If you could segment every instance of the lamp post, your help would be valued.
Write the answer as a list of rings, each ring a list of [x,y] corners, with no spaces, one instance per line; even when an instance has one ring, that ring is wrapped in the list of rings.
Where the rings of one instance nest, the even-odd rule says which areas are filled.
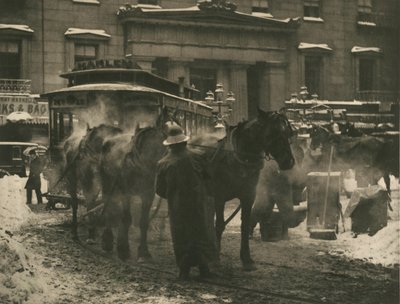
[[[302,101],[305,102],[306,102],[307,96],[308,98],[309,93],[306,86],[304,86],[300,88],[300,94],[299,92]]]
[[[216,120],[214,128],[216,133],[220,138],[225,138],[226,134],[225,126],[223,122],[223,119],[230,116],[232,112],[232,105],[236,100],[232,91],[228,92],[224,102],[224,89],[222,84],[218,83],[214,92],[210,91],[207,91],[204,103],[209,106],[213,107],[213,113]]]
[[[225,101],[223,100],[224,90],[222,83],[218,83],[214,92],[211,91],[211,90],[206,93],[205,101],[204,103],[209,106],[213,107],[213,112],[219,122],[224,118],[229,116],[232,112],[232,105],[236,100],[232,91],[228,91]],[[223,108],[228,108],[225,112]]]

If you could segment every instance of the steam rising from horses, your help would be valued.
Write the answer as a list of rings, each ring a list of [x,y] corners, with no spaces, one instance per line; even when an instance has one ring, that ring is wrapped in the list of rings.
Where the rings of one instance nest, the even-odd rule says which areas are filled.
[[[136,127],[143,128],[147,126],[154,126],[158,113],[157,108],[150,109],[147,107],[142,107],[136,106],[133,110],[132,108],[126,109],[120,107],[119,100],[115,100],[115,97],[104,94],[97,94],[95,103],[87,108],[74,110],[74,121],[73,132],[70,136],[69,140],[78,144],[81,138],[86,134],[88,125],[90,128],[98,126],[101,124],[113,125],[122,129],[124,133],[129,134],[130,136],[134,135]],[[127,112],[122,115],[121,111]],[[125,117],[122,122],[121,117]]]

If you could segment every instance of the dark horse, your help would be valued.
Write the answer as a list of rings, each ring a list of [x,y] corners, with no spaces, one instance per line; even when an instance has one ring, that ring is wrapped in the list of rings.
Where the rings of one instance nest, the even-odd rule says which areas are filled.
[[[72,199],[71,203],[73,215],[72,226],[72,233],[74,238],[78,240],[77,229],[78,192],[81,189],[86,202],[87,209],[90,210],[95,207],[101,192],[101,182],[99,178],[100,164],[102,148],[103,144],[107,138],[113,137],[122,133],[122,129],[102,124],[93,128],[87,128],[87,132],[84,137],[72,136],[67,139],[64,144],[65,168],[65,175],[67,182],[68,192]],[[95,236],[94,226],[91,225],[91,217],[89,217],[89,238],[93,239]]]
[[[390,192],[390,180],[389,175],[392,174],[397,177],[399,176],[399,138],[398,134],[392,138],[384,138],[366,135],[359,137],[351,137],[343,135],[332,134],[332,132],[326,128],[321,126],[313,126],[311,133],[311,141],[310,148],[313,150],[320,147],[322,153],[320,162],[326,162],[332,145],[335,147],[334,152],[334,159],[337,161],[334,164],[334,170],[339,170],[356,169],[357,175],[359,177],[367,178],[369,183],[376,184],[382,176],[389,194]]]
[[[240,199],[241,213],[241,243],[240,256],[244,269],[249,270],[255,269],[254,261],[251,259],[249,244],[250,216],[256,193],[256,188],[259,176],[265,157],[271,156],[275,159],[282,170],[291,169],[295,163],[290,146],[289,139],[292,134],[292,129],[286,117],[276,112],[264,112],[259,110],[258,117],[250,121],[243,122],[234,127],[228,128],[227,139],[218,142],[210,140],[202,135],[189,142],[195,148],[199,146],[199,150],[203,150],[202,146],[209,146],[213,143],[214,149],[204,149],[204,155],[209,161],[209,169],[212,180],[212,194],[215,200],[216,216],[216,228],[217,240],[220,248],[222,234],[225,228],[224,215],[225,202],[236,198]]]
[[[103,235],[102,245],[104,250],[109,251],[113,251],[113,238],[112,227],[118,227],[117,248],[118,256],[122,259],[127,259],[130,255],[129,242],[129,228],[132,222],[130,206],[130,199],[134,196],[139,196],[141,200],[140,229],[140,243],[138,249],[138,260],[143,260],[151,257],[147,244],[147,233],[149,222],[149,214],[155,194],[154,183],[157,163],[165,153],[166,149],[162,143],[165,138],[163,127],[169,117],[164,109],[154,126],[146,127],[141,129],[137,128],[133,137],[127,139],[126,136],[115,137],[109,140],[104,143],[102,153],[101,172],[104,208],[104,213],[106,228]]]

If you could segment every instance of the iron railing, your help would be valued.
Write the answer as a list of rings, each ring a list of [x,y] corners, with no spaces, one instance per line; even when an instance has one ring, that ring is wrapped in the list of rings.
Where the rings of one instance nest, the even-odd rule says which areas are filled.
[[[366,91],[358,91],[356,94],[356,100],[363,101],[374,101],[398,103],[399,101],[400,96],[400,92],[392,91],[373,90],[370,90]]]
[[[31,91],[31,80],[25,79],[0,79],[0,93],[12,93],[29,94]]]

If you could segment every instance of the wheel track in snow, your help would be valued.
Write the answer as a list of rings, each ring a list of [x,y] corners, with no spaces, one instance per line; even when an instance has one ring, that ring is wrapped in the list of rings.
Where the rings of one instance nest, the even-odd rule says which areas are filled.
[[[291,295],[272,291],[255,289],[227,283],[223,282],[217,282],[211,279],[205,279],[197,281],[206,285],[211,285],[217,287],[221,287],[225,289],[233,290],[237,292],[239,290],[243,292],[256,294],[264,296],[271,298],[294,301],[293,303],[319,303],[333,303],[335,302],[324,301],[320,299],[316,299]],[[79,241],[75,242],[83,249],[90,252],[95,255],[111,260],[115,263],[121,264],[134,270],[138,268],[149,270],[160,273],[165,274],[174,278],[177,276],[174,272],[166,270],[161,270],[157,268],[141,263],[133,265],[128,262],[119,260],[115,258],[109,254],[103,252],[102,250],[96,249],[83,243]]]

